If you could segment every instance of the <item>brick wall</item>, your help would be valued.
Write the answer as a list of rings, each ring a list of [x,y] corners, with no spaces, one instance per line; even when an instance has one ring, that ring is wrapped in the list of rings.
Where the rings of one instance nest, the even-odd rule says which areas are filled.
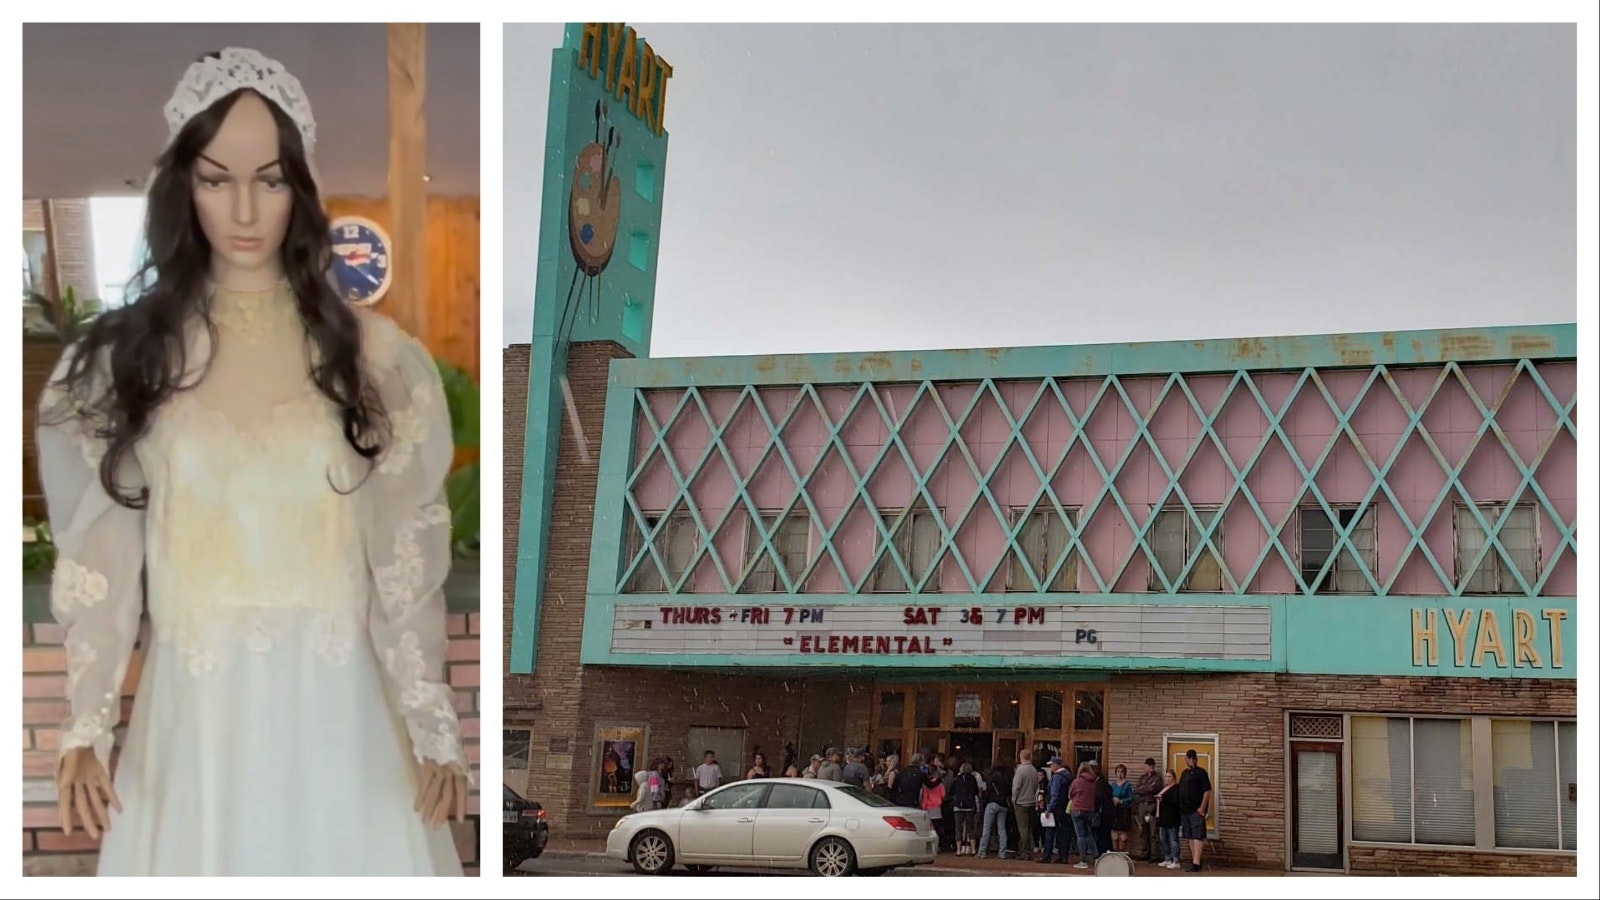
[[[514,698],[513,682],[509,677],[510,645],[520,522],[522,480],[524,460],[531,349],[528,344],[514,344],[503,349],[503,401],[502,416],[503,438],[502,504],[503,516],[503,633],[502,676],[505,681],[503,703],[508,723],[513,719],[516,705],[521,702],[528,713],[532,710],[531,692],[526,685]]]
[[[1217,733],[1220,741],[1219,816],[1221,838],[1213,844],[1212,858],[1223,864],[1284,868],[1286,850],[1284,713],[1294,711],[1536,716],[1575,716],[1577,687],[1573,681],[1533,679],[1485,679],[1164,673],[1113,678],[1107,698],[1107,725],[1111,764],[1124,763],[1135,773],[1146,756],[1161,758],[1163,732]],[[1552,871],[1574,874],[1576,858],[1535,854],[1399,850],[1351,848],[1351,871],[1387,874],[1399,860],[1420,861],[1428,870],[1448,873],[1539,874]]]
[[[65,837],[60,828],[53,778],[59,744],[59,724],[68,712],[65,694],[65,661],[62,628],[51,622],[24,623],[23,631],[23,872],[28,875],[93,875],[97,843],[80,831]],[[457,705],[469,760],[476,766],[479,761],[479,649],[480,615],[453,612],[448,618],[450,641],[447,653],[450,680],[457,693]],[[450,825],[468,875],[477,875],[479,797],[476,788],[469,799],[468,822]],[[123,686],[123,718],[128,718],[143,657],[142,650],[136,650]]]

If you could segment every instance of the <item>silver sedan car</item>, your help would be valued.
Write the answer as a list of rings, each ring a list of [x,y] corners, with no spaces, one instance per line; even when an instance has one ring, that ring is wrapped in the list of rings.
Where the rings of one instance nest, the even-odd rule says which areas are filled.
[[[682,807],[626,815],[619,820],[607,838],[607,858],[629,862],[640,874],[664,874],[680,863],[693,872],[705,872],[716,866],[808,869],[821,876],[880,875],[893,868],[933,863],[938,843],[926,811],[898,806],[861,788],[832,781],[791,778],[773,778],[736,782],[709,792]]]

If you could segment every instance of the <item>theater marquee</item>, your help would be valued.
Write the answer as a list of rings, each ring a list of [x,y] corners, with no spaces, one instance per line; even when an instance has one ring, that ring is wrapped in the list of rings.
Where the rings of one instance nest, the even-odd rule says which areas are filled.
[[[787,657],[787,661],[837,665],[904,664],[915,658],[944,658],[953,664],[984,657],[1100,658],[1168,660],[1270,661],[1272,657],[1272,612],[1269,606],[1142,604],[1094,605],[890,605],[879,602],[850,605],[692,605],[675,603],[613,606],[609,647],[611,654],[732,657]]]

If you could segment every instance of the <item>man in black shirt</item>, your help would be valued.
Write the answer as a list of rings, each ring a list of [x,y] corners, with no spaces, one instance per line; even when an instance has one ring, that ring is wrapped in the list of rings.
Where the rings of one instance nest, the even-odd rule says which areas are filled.
[[[1208,773],[1198,765],[1196,750],[1189,749],[1185,758],[1185,770],[1180,777],[1178,786],[1179,804],[1181,815],[1182,837],[1188,840],[1191,853],[1190,872],[1199,872],[1203,847],[1207,832],[1206,818],[1211,808],[1213,789]]]

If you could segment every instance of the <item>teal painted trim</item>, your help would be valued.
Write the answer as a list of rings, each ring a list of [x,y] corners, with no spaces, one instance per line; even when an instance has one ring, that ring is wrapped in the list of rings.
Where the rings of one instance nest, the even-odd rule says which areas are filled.
[[[720,386],[914,382],[926,380],[962,380],[1281,370],[1413,365],[1523,360],[1571,359],[1577,356],[1576,324],[1560,323],[1504,327],[1062,346],[822,354],[639,359],[628,361],[613,371],[623,387]]]
[[[1287,605],[1286,623],[1288,672],[1295,674],[1434,676],[1480,678],[1577,678],[1576,598],[1569,597],[1473,596],[1461,597],[1347,596],[1343,597],[1294,597]],[[1434,611],[1438,665],[1413,665],[1413,610],[1428,611]],[[1492,654],[1486,654],[1483,666],[1472,665],[1481,616],[1482,609],[1493,610],[1507,665],[1498,666]],[[1516,666],[1516,611],[1531,614],[1536,627],[1531,644],[1541,658],[1542,667]],[[1455,665],[1455,643],[1443,612],[1448,608],[1459,617],[1462,610],[1475,610],[1466,630],[1465,665]],[[1550,625],[1540,614],[1548,608],[1564,612],[1560,633],[1563,666],[1553,667]]]
[[[1027,673],[1055,671],[1144,671],[1283,672],[1283,660],[1276,655],[1284,620],[1283,604],[1298,599],[1281,595],[1150,594],[1138,593],[1106,594],[1021,594],[1009,602],[1003,594],[876,595],[820,594],[764,594],[624,595],[591,593],[585,604],[580,665],[705,669],[830,671],[857,670],[865,673],[888,669],[965,671],[1003,669]],[[609,650],[615,611],[618,607],[649,607],[664,603],[681,606],[686,602],[706,606],[737,607],[778,604],[814,607],[880,605],[891,608],[912,605],[952,608],[1075,604],[1115,606],[1132,604],[1272,608],[1273,658],[1266,660],[1233,660],[1115,657],[1047,657],[965,656],[954,662],[950,656],[853,657],[851,663],[842,664],[838,656],[799,654],[753,656],[736,654],[619,654]]]
[[[565,47],[552,52],[550,90],[534,307],[534,332],[531,340],[528,403],[525,425],[524,455],[511,639],[507,663],[510,674],[532,674],[536,661],[540,607],[545,582],[549,543],[549,522],[553,505],[562,408],[559,398],[559,382],[566,363],[566,347],[558,343],[556,333],[562,300],[556,280],[558,254],[565,252],[565,185],[568,169],[565,152],[569,91],[576,50]],[[573,40],[573,25],[566,28],[566,41]]]
[[[628,475],[636,445],[634,406],[635,391],[617,388],[608,384],[596,488],[587,591],[591,593],[610,593],[618,587],[623,551],[624,519],[630,509]]]

